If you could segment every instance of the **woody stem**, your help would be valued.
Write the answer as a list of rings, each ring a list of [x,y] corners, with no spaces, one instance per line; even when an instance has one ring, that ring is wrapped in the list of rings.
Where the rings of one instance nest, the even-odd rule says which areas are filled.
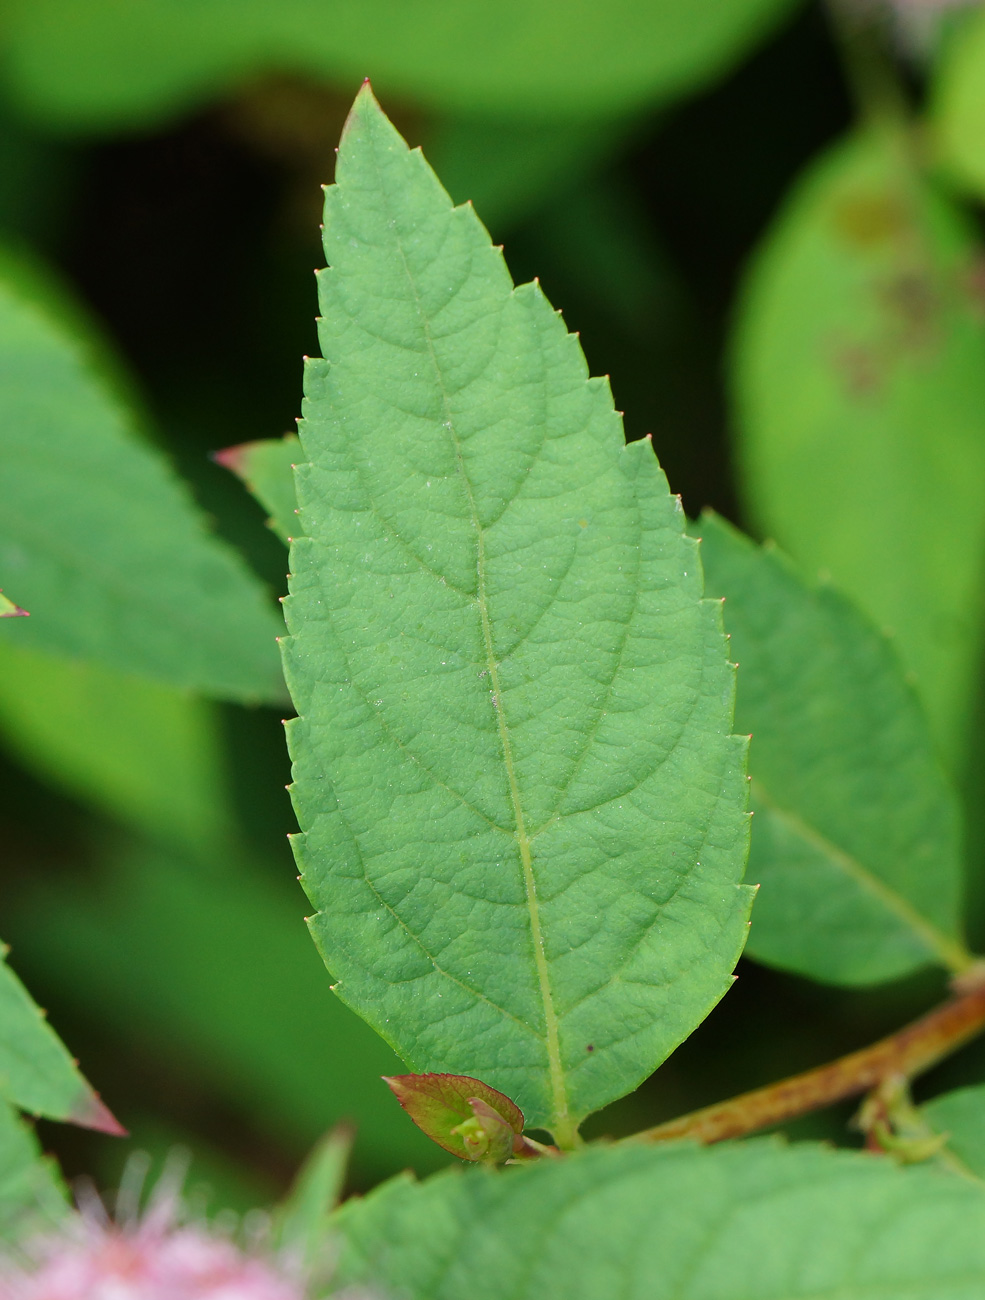
[[[889,1078],[911,1079],[932,1067],[985,1029],[985,981],[976,967],[974,983],[966,977],[958,982],[956,995],[927,1014],[877,1043],[814,1069],[699,1110],[633,1135],[628,1141],[663,1141],[687,1137],[706,1144],[750,1134],[867,1092]]]

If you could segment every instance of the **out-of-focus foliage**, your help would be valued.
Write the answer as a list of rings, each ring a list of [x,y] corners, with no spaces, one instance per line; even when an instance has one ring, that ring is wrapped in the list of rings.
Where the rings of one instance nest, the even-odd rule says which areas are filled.
[[[162,456],[137,436],[130,419],[74,337],[61,328],[50,304],[24,296],[19,280],[0,284],[0,347],[4,360],[0,405],[4,433],[0,453],[4,507],[0,531],[0,565],[31,612],[29,623],[0,629],[18,645],[225,697],[244,699],[278,698],[280,690],[274,643],[278,624],[260,585],[238,557],[210,534]]]
[[[96,662],[65,659],[18,646],[14,637],[0,645],[0,728],[9,747],[30,769],[121,822],[204,858],[217,851],[232,833],[232,814],[212,704],[162,683],[117,673]]]
[[[930,118],[931,143],[937,160],[953,180],[981,196],[985,193],[985,10],[967,15],[959,28],[952,33],[944,45],[934,78]]]
[[[985,479],[985,319],[977,284],[979,248],[965,219],[921,178],[902,133],[871,130],[839,145],[800,183],[764,242],[744,290],[734,347],[734,380],[744,496],[755,526],[781,543],[811,576],[824,571],[893,635],[929,712],[939,746],[954,770],[960,770],[969,738],[968,696],[975,688],[981,656],[985,582],[985,522],[981,486]]]
[[[958,803],[936,757],[925,718],[891,648],[835,588],[805,583],[781,553],[756,547],[713,515],[704,515],[698,527],[709,594],[723,595],[732,653],[740,667],[735,726],[754,735],[750,765],[755,829],[747,876],[761,887],[747,950],[756,957],[813,978],[851,985],[882,982],[932,961],[959,972],[972,962],[960,939],[963,877]]]
[[[553,0],[416,0],[367,0],[355,5],[342,0],[199,0],[193,5],[157,0],[12,0],[5,15],[6,67],[12,89],[32,110],[69,129],[143,125],[196,103],[268,69],[304,72],[349,82],[370,73],[384,92],[409,94],[435,106],[497,113],[510,118],[571,116],[583,120],[614,114],[678,93],[720,71],[795,3],[790,0],[693,0],[685,7],[671,0],[614,0],[603,8],[591,0],[576,0],[561,13]]]

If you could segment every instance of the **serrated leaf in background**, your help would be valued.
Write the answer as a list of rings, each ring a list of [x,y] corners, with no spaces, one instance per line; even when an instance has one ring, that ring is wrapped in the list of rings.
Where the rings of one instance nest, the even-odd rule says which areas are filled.
[[[43,1156],[34,1134],[9,1105],[0,1100],[0,1241],[14,1243],[34,1234],[51,1228],[67,1210],[67,1196],[53,1161]]]
[[[379,1037],[333,997],[328,976],[303,927],[300,893],[288,872],[271,874],[252,861],[214,861],[208,874],[196,863],[147,848],[132,848],[105,864],[104,875],[94,880],[39,882],[12,911],[9,922],[26,970],[42,973],[74,1013],[124,1041],[151,1063],[162,1052],[166,1071],[178,1068],[197,1092],[248,1116],[256,1130],[294,1150],[305,1150],[335,1122],[352,1118],[359,1127],[353,1162],[360,1180],[377,1179],[408,1165],[427,1171],[443,1163],[443,1154],[405,1119],[379,1076],[400,1071],[399,1062]]]
[[[190,694],[156,682],[115,672],[93,663],[76,662],[22,649],[12,640],[0,644],[0,728],[6,748],[35,773],[119,821],[206,860],[228,843],[233,822],[212,705]]]
[[[781,552],[756,546],[719,518],[707,512],[698,523],[708,594],[722,595],[731,656],[738,665],[736,728],[751,731],[750,763],[753,822],[747,879],[760,885],[746,954],[810,978],[850,985],[887,981],[934,961],[957,973],[973,961],[961,941],[962,868],[959,807],[937,759],[925,716],[892,647],[840,592],[828,584],[808,584]]]
[[[7,946],[0,944],[0,1098],[35,1115],[68,1122],[114,1134],[121,1133],[119,1125],[81,1074],[75,1062],[23,985],[6,962]]]
[[[322,359],[308,363],[297,484],[304,534],[292,547],[285,668],[299,718],[288,724],[304,886],[319,911],[311,927],[342,996],[397,1048],[414,1072],[471,1073],[514,1099],[534,1127],[546,1126],[565,1144],[582,1118],[640,1083],[704,1017],[725,991],[744,936],[749,897],[740,883],[746,848],[744,744],[729,734],[733,684],[717,604],[703,600],[700,560],[647,441],[626,447],[606,383],[590,379],[578,345],[534,284],[514,290],[504,263],[470,208],[455,208],[418,152],[410,153],[366,88],[347,123],[325,214],[326,271],[320,277]]]
[[[207,531],[205,521],[162,456],[137,437],[131,419],[76,340],[51,313],[50,303],[24,298],[20,287],[0,281],[0,425],[0,473],[3,483],[3,512],[0,518],[0,569],[32,616],[16,628],[17,645],[228,698],[278,699],[282,691],[274,646],[278,620],[262,588],[235,553]],[[0,635],[13,638],[12,629],[0,622]]]
[[[420,1185],[406,1178],[389,1183],[364,1200],[349,1202],[335,1218],[343,1243],[340,1283],[367,1282],[418,1300],[593,1300],[610,1295],[645,1296],[650,1300],[885,1300],[973,1300],[985,1287],[985,1201],[980,1188],[933,1169],[900,1169],[887,1159],[805,1145],[789,1148],[769,1140],[704,1148],[690,1146],[605,1148],[495,1174],[477,1170],[442,1174]]]
[[[301,457],[300,442],[296,436],[288,435],[283,438],[259,440],[226,448],[213,454],[213,459],[238,477],[247,489],[269,514],[268,524],[285,544],[301,528],[297,513],[293,473],[294,463]]]
[[[590,0],[571,2],[561,23],[554,0],[419,0],[411,6],[391,0],[366,0],[358,6],[339,0],[282,0],[274,7],[261,0],[203,0],[177,9],[167,0],[146,0],[137,7],[128,0],[15,0],[5,15],[5,66],[20,105],[67,130],[140,127],[184,110],[266,70],[302,72],[351,84],[370,73],[385,89],[440,107],[511,114],[517,118],[614,115],[643,102],[674,96],[722,72],[795,5],[796,0],[693,0],[685,9],[671,0],[615,0],[603,9]]]
[[[737,325],[733,380],[740,435],[738,450],[748,511],[757,529],[780,542],[809,575],[824,569],[880,626],[894,631],[905,666],[914,673],[942,754],[952,769],[960,767],[968,737],[968,699],[980,665],[985,581],[985,319],[973,284],[980,251],[960,217],[914,170],[901,139],[873,132],[838,144],[804,179],[770,231],[746,284]]]
[[[942,1153],[943,1164],[955,1163],[957,1172],[985,1181],[985,1083],[954,1090],[934,1098],[920,1107],[920,1114],[933,1131],[946,1137],[946,1145]]]

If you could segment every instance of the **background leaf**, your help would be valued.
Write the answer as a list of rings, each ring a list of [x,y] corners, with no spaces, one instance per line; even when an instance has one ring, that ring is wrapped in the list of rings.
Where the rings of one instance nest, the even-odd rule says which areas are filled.
[[[888,641],[830,584],[807,584],[779,551],[757,547],[717,517],[705,513],[699,524],[708,593],[722,595],[731,656],[738,663],[736,727],[751,732],[750,766],[754,815],[748,879],[761,884],[746,953],[811,978],[847,984],[866,984],[894,978],[932,961],[958,972],[972,962],[961,940],[962,866],[958,806],[937,759],[925,717]]]
[[[692,0],[686,11],[667,0],[618,0],[603,11],[587,0],[578,0],[561,25],[552,0],[504,0],[493,9],[483,0],[420,0],[411,7],[380,0],[353,6],[334,0],[283,0],[277,5],[207,0],[177,10],[165,0],[147,0],[138,7],[121,0],[16,0],[5,17],[8,74],[21,102],[66,128],[101,127],[149,123],[264,69],[289,70],[353,82],[369,73],[390,92],[414,94],[426,102],[471,110],[584,117],[616,112],[642,101],[673,95],[720,72],[792,5],[792,0]]]
[[[268,513],[270,525],[285,544],[300,527],[296,506],[296,495],[293,478],[293,464],[301,457],[300,442],[296,436],[288,435],[281,439],[259,440],[224,449],[214,455],[214,459],[237,476]]]
[[[285,1144],[294,1157],[317,1141],[332,1124],[356,1116],[360,1122],[353,1159],[360,1179],[376,1178],[406,1164],[428,1171],[445,1162],[441,1153],[405,1119],[379,1076],[399,1071],[398,1059],[376,1035],[332,996],[328,977],[310,943],[299,914],[300,893],[288,873],[265,876],[263,866],[241,858],[212,861],[211,870],[158,850],[137,847],[121,852],[96,881],[60,879],[55,887],[37,884],[16,914],[19,950],[42,970],[66,965],[74,977],[62,990],[62,1000],[155,1068],[182,1080],[188,1073],[214,1093],[223,1112],[241,1116],[269,1142]],[[163,1058],[154,1055],[162,1042],[168,1046]]]
[[[514,290],[502,259],[469,207],[455,209],[418,153],[411,153],[364,89],[344,133],[335,186],[327,191],[320,333],[325,360],[309,362],[297,484],[304,534],[292,545],[285,670],[300,717],[289,724],[304,887],[319,910],[312,929],[343,997],[398,1049],[414,1072],[472,1073],[518,1102],[529,1121],[570,1142],[573,1123],[636,1085],[686,1036],[724,992],[744,937],[748,895],[739,885],[747,845],[742,742],[729,735],[732,683],[716,604],[702,601],[700,562],[647,441],[626,448],[606,384],[590,380],[578,346],[535,285]]]
[[[735,344],[735,384],[745,496],[757,528],[779,541],[810,575],[825,569],[881,626],[895,631],[903,661],[913,671],[944,757],[959,766],[968,737],[968,700],[981,658],[985,514],[981,507],[981,485],[985,480],[985,324],[971,288],[977,248],[957,214],[916,175],[896,138],[873,133],[848,140],[823,159],[796,190],[765,243],[746,286]]]
[[[7,748],[31,769],[115,819],[204,859],[218,853],[232,832],[232,814],[212,708],[208,703],[158,682],[125,675],[94,664],[67,660],[19,648],[13,638],[0,645],[0,726]]]
[[[78,1070],[77,1065],[23,985],[3,958],[8,950],[0,946],[0,1097],[31,1113],[113,1133],[121,1132],[118,1125]]]
[[[951,30],[938,60],[931,85],[930,130],[938,161],[943,164],[949,179],[979,195],[985,194],[985,54],[985,14],[973,11],[964,17],[959,27]]]
[[[0,281],[0,355],[3,359],[0,412],[5,433],[0,449],[5,504],[0,525],[0,567],[32,617],[18,626],[16,644],[235,699],[278,698],[280,689],[274,642],[278,622],[259,585],[236,555],[209,532],[162,456],[137,438],[131,420],[71,334],[63,331],[46,306],[23,297],[19,288]],[[11,628],[0,623],[0,636],[12,636]]]
[[[391,1182],[365,1200],[350,1202],[336,1218],[345,1244],[340,1281],[368,1280],[417,1300],[448,1300],[466,1293],[475,1300],[591,1300],[603,1295],[644,1295],[652,1300],[867,1300],[876,1295],[911,1300],[970,1300],[985,1284],[985,1198],[977,1187],[931,1169],[900,1170],[888,1160],[806,1146],[787,1148],[770,1141],[701,1148],[688,1145],[602,1149],[492,1175],[478,1170],[439,1176],[420,1186],[407,1179]]]
[[[958,1171],[985,1181],[985,1085],[973,1085],[942,1094],[920,1107],[920,1114],[934,1131],[947,1137],[943,1163],[957,1161]]]
[[[0,1101],[0,1242],[17,1242],[34,1233],[50,1228],[67,1211],[67,1196],[53,1161],[43,1158],[36,1137],[10,1106]]]

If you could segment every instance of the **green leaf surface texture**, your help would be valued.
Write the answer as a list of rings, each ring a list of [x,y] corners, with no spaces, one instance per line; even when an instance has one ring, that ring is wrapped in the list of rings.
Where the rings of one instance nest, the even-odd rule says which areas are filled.
[[[937,160],[946,171],[948,178],[980,197],[985,193],[985,14],[972,10],[962,20],[957,30],[952,30],[937,59],[931,84],[929,129]]]
[[[985,1181],[985,1085],[980,1084],[954,1090],[934,1098],[920,1107],[920,1114],[934,1132],[946,1136],[946,1146],[942,1154],[942,1162],[956,1168],[957,1172]]]
[[[724,613],[732,657],[738,665],[736,729],[751,731],[750,764],[753,818],[748,880],[760,885],[746,954],[811,978],[843,984],[866,984],[895,978],[931,961],[958,971],[971,963],[961,941],[962,864],[958,804],[940,765],[921,705],[907,682],[893,646],[830,583],[808,584],[777,549],[758,547],[719,518],[707,513],[698,523],[708,593],[725,597]]]
[[[881,627],[895,633],[906,668],[914,672],[942,755],[952,770],[960,765],[967,739],[967,702],[981,657],[985,530],[980,484],[985,480],[985,322],[973,288],[978,248],[955,211],[914,172],[900,140],[874,132],[842,142],[815,167],[797,189],[767,238],[746,286],[735,343],[734,382],[740,429],[739,453],[749,513],[762,533],[777,540],[810,575],[825,570]]]
[[[569,0],[562,23],[554,0],[501,0],[494,8],[484,0],[365,0],[357,5],[334,0],[200,0],[185,6],[164,0],[13,0],[5,14],[5,72],[22,106],[68,130],[113,128],[160,120],[265,70],[307,73],[352,83],[370,73],[388,93],[406,95],[437,107],[505,113],[520,121],[529,116],[590,118],[681,93],[723,71],[794,7],[795,0],[694,0],[685,7],[671,0],[611,0],[604,8],[589,0]]]
[[[0,944],[0,1097],[24,1110],[53,1119],[86,1123],[97,1117],[101,1109],[101,1103],[80,1073],[73,1059],[21,982],[5,960],[7,948]]]
[[[3,485],[3,509],[0,515],[0,571],[32,617],[0,623],[0,636],[20,646],[232,699],[277,699],[283,694],[276,653],[277,616],[261,586],[231,549],[214,537],[164,458],[138,436],[131,418],[73,333],[62,329],[49,302],[28,300],[20,288],[0,279],[0,481]]]
[[[885,1158],[805,1146],[789,1148],[767,1141],[700,1149],[687,1145],[598,1149],[497,1174],[476,1170],[439,1176],[421,1185],[404,1178],[386,1185],[362,1201],[351,1201],[335,1219],[343,1242],[340,1282],[368,1281],[413,1300],[592,1300],[615,1295],[651,1300],[979,1300],[985,1285],[985,1196],[981,1188],[933,1169],[899,1169]]]
[[[0,643],[0,730],[5,748],[30,770],[120,822],[205,858],[218,852],[228,840],[232,818],[213,706],[190,694],[148,679],[133,677],[89,663],[73,661],[18,648],[13,637]]]
[[[26,1237],[52,1228],[67,1211],[67,1196],[54,1162],[43,1156],[35,1135],[10,1106],[0,1101],[0,1243],[17,1243]]]
[[[727,663],[719,603],[703,600],[700,560],[647,441],[626,446],[606,382],[590,379],[579,346],[534,283],[514,289],[502,257],[469,207],[454,208],[418,151],[409,152],[366,88],[357,101],[340,148],[336,185],[327,190],[320,337],[325,358],[308,362],[297,485],[304,535],[292,546],[285,670],[299,716],[288,727],[301,836],[295,844],[306,890],[318,910],[311,927],[343,998],[387,1038],[414,1071],[473,1074],[518,1102],[531,1124],[560,1131],[637,1085],[697,1025],[726,989],[745,935],[749,893],[740,884],[747,844],[743,742],[730,735],[734,669]]]

